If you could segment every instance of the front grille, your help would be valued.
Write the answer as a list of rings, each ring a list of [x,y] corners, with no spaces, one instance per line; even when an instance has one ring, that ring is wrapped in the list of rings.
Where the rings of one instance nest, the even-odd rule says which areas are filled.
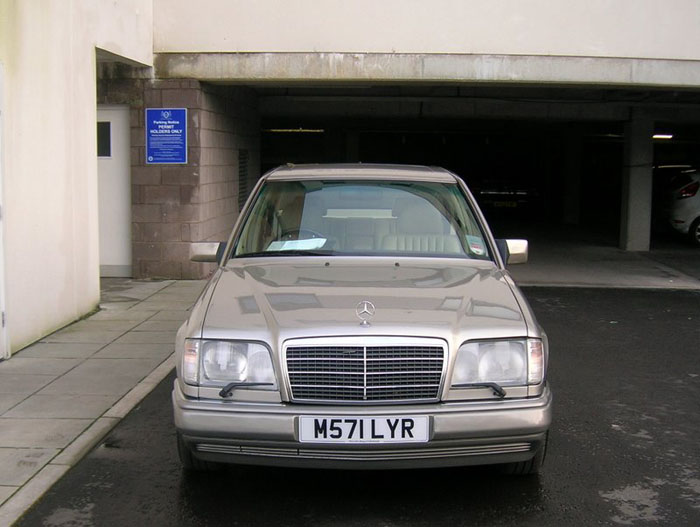
[[[286,349],[287,370],[293,399],[299,401],[378,402],[416,400],[437,400],[442,379],[445,354],[443,346],[419,345],[373,346],[339,345],[335,346],[291,346]]]

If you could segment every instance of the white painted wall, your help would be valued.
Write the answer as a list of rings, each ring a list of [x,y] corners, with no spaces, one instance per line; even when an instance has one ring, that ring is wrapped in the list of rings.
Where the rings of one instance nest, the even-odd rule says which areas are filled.
[[[4,109],[4,66],[0,60],[0,359],[8,358],[10,355],[10,350],[5,327],[5,275],[4,240],[4,232],[5,224],[3,216],[3,203],[4,145],[3,131]]]
[[[93,309],[99,301],[99,273],[96,135],[96,88],[95,47],[101,48],[135,62],[152,64],[152,5],[150,0],[1,0],[0,5],[0,60],[4,65],[4,218],[7,226],[5,241],[8,327],[11,349],[15,351]]]
[[[356,53],[443,53],[527,55],[700,60],[700,2],[696,0],[365,0],[166,0],[154,0],[154,51],[159,52],[333,52]]]

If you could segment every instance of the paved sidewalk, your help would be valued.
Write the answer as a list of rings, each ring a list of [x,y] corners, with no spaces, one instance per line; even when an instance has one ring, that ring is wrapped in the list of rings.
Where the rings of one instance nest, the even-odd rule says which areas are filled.
[[[176,331],[204,286],[205,281],[134,281],[127,279],[103,279],[101,310],[88,318],[68,326],[15,354],[11,359],[0,363],[0,526],[10,525],[42,494],[88,451],[173,369],[172,357]]]

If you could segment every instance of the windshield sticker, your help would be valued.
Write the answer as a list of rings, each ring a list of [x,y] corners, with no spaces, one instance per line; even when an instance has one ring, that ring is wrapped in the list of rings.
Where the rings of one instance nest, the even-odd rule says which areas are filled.
[[[310,239],[294,240],[277,240],[270,243],[266,250],[271,251],[298,250],[313,250],[322,248],[326,242],[326,238],[308,238]]]
[[[467,235],[466,238],[471,252],[478,256],[483,256],[485,253],[485,246],[482,238],[475,236]]]

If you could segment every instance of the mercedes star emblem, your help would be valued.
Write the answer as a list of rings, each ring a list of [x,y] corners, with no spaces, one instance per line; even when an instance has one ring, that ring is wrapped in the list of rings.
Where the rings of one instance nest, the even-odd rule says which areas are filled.
[[[374,315],[376,311],[375,306],[370,302],[365,300],[358,303],[356,307],[356,315],[362,320],[361,325],[366,326],[370,325],[368,320]]]

